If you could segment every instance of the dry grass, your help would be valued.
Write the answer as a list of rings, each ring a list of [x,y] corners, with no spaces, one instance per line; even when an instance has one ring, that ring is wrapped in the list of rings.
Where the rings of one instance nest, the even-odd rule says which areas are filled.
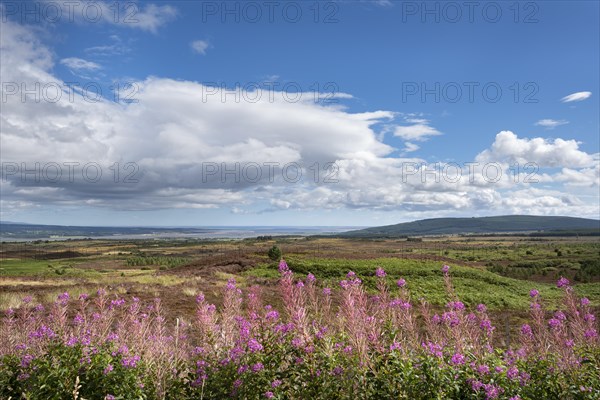
[[[141,276],[132,277],[127,281],[142,284],[156,284],[162,286],[174,286],[186,283],[189,279],[172,275],[147,275]]]
[[[234,274],[219,271],[215,271],[214,275],[218,280],[217,285],[220,286],[224,286],[230,278],[231,279],[235,279],[238,287],[242,287],[246,286],[247,282],[247,281],[246,277]]]
[[[22,302],[22,300],[27,294],[20,292],[5,292],[0,294],[0,310],[5,310],[9,308],[16,308],[20,306]]]
[[[194,297],[198,295],[199,291],[197,288],[190,287],[186,287],[182,289],[182,293],[187,296]]]
[[[72,298],[78,298],[80,294],[87,294],[95,292],[98,288],[91,289],[89,288],[75,287],[73,288],[68,288],[68,290],[54,290],[46,292],[41,296],[41,301],[37,302],[46,303],[51,303],[57,300],[57,296],[67,291]]]
[[[72,286],[77,285],[81,281],[70,279],[46,279],[42,280],[28,279],[24,279],[16,277],[12,277],[10,278],[0,278],[0,288],[5,287],[31,286],[40,287]]]
[[[154,284],[162,286],[172,286],[182,284],[189,280],[184,277],[165,274],[156,274],[156,272],[152,270],[145,271],[135,270],[116,270],[105,274],[98,278],[87,279],[86,282],[101,285],[130,284],[137,284],[150,285]]]

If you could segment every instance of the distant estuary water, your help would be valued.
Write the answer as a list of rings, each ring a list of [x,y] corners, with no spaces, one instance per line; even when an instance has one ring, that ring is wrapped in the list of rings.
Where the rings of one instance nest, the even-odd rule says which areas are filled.
[[[143,239],[237,239],[251,238],[261,236],[304,236],[333,234],[363,228],[363,227],[318,226],[292,227],[247,226],[241,227],[80,227],[19,224],[2,224],[0,231],[0,241],[27,241],[40,240],[57,241],[70,239],[74,240],[87,238],[96,239],[126,240]]]

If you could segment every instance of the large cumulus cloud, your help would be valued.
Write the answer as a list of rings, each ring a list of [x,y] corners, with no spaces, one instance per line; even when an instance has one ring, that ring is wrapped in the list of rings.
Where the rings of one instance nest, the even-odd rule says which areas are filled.
[[[491,146],[477,155],[470,166],[427,163],[417,158],[402,158],[398,150],[383,142],[375,124],[393,125],[396,113],[385,109],[355,114],[340,106],[315,103],[311,94],[292,102],[281,93],[254,91],[240,98],[224,89],[209,88],[197,82],[151,77],[135,83],[135,102],[87,101],[80,91],[64,92],[59,101],[24,99],[8,92],[15,87],[6,84],[67,86],[53,72],[55,56],[32,29],[12,22],[3,22],[1,35],[3,96],[1,123],[1,154],[5,173],[1,182],[3,210],[35,207],[40,204],[74,206],[79,204],[116,209],[154,210],[168,208],[205,208],[228,207],[238,211],[263,203],[265,210],[357,208],[422,212],[494,210],[498,212],[576,213],[593,216],[597,212],[598,156],[581,151],[577,142],[568,140],[524,139],[511,132],[500,132]],[[34,179],[14,171],[14,167],[34,167],[36,162],[44,167],[55,162],[63,167],[62,179]],[[536,163],[540,167],[554,167],[559,171],[538,172],[536,182],[525,182],[522,170],[516,176],[508,170],[513,162]],[[70,179],[63,163],[72,163],[77,174],[87,163],[97,163],[104,174],[97,179]],[[281,171],[285,165],[300,166],[303,179],[295,181]],[[499,165],[503,173],[499,179],[486,179],[485,164]],[[567,194],[569,185],[577,185],[585,193],[597,193],[583,199]],[[241,169],[251,164],[261,166],[261,177],[248,169],[246,177]],[[391,127],[396,137],[414,141],[414,135],[402,136],[402,126]],[[222,176],[224,165],[238,171]],[[447,173],[438,179],[430,173],[435,170]],[[118,180],[111,167],[119,163]],[[448,179],[448,175],[462,175],[460,180]]]

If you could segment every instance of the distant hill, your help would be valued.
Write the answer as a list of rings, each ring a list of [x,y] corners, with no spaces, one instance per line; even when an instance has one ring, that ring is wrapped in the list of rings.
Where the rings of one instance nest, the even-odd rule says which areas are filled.
[[[506,215],[502,216],[463,218],[441,218],[427,219],[392,225],[362,229],[338,234],[339,237],[352,237],[361,238],[421,236],[432,235],[467,234],[522,233],[558,233],[562,232],[572,234],[576,233],[589,234],[600,234],[600,220],[587,219],[571,217],[553,216]]]

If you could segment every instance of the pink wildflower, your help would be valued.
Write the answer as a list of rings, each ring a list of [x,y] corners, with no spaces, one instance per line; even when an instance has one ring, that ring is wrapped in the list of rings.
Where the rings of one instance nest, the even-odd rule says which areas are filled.
[[[566,278],[562,277],[557,281],[557,287],[560,288],[568,286],[571,283]]]

